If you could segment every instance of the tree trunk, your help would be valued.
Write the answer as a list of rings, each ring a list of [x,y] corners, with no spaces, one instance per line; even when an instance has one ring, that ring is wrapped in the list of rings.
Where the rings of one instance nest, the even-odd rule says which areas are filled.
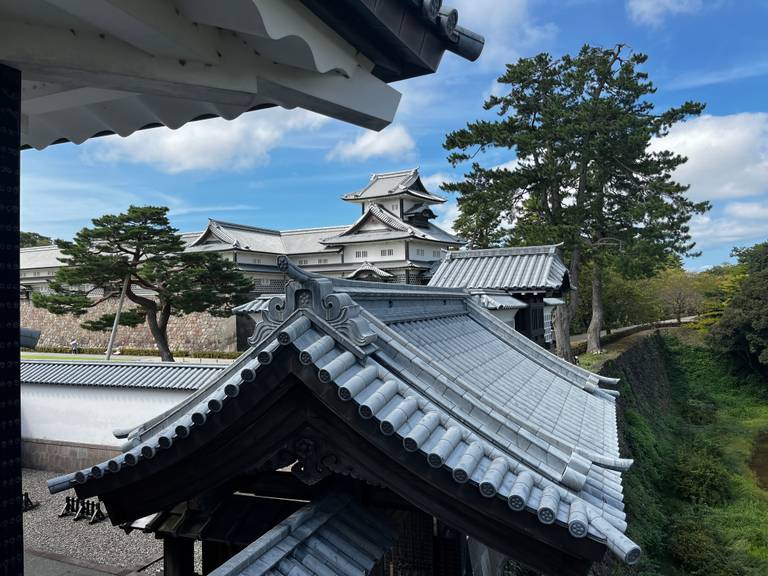
[[[565,305],[559,306],[555,309],[554,325],[557,355],[571,363],[575,363],[576,359],[571,346],[570,335],[570,328],[571,320],[576,312],[578,304],[578,291],[572,289],[569,300]],[[581,263],[580,247],[578,245],[574,248],[571,258],[569,270],[569,280],[571,286],[577,287]]]
[[[556,345],[556,349],[558,356],[571,363],[575,363],[575,356],[572,349],[570,341],[570,321],[571,321],[568,304],[556,307],[554,317],[554,325]]]
[[[600,263],[596,261],[594,267],[592,281],[592,314],[587,333],[587,353],[598,353],[602,351],[601,346],[601,331],[603,327],[604,320],[603,301],[603,295],[602,272]]]
[[[148,310],[146,316],[146,320],[159,352],[162,361],[167,362],[175,362],[168,344],[167,333],[167,322],[163,323],[158,323],[157,312],[153,310]]]

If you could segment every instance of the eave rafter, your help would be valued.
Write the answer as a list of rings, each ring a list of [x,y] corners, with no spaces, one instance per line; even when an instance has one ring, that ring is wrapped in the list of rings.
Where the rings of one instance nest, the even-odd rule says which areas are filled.
[[[62,131],[77,144],[97,134],[112,132],[125,136],[142,127],[161,124],[174,128],[199,117],[216,116],[232,119],[252,109],[277,105],[287,108],[298,107],[378,130],[392,122],[401,94],[368,72],[371,64],[363,57],[350,52],[351,46],[336,45],[342,40],[326,38],[328,44],[325,61],[319,71],[314,64],[319,58],[310,54],[303,68],[295,60],[285,64],[263,53],[265,38],[192,22],[165,1],[50,1],[85,24],[80,29],[5,17],[0,22],[0,62],[23,71],[24,89],[22,108],[23,143],[40,149],[60,139]],[[269,2],[265,2],[265,14],[279,10]],[[320,31],[315,30],[315,44],[322,44]],[[283,39],[296,43],[298,36],[288,36]]]

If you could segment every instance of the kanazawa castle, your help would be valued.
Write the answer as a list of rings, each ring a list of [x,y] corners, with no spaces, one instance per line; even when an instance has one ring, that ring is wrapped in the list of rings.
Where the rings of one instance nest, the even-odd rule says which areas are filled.
[[[232,223],[211,219],[205,231],[183,235],[190,251],[212,251],[236,262],[243,271],[254,279],[256,293],[268,293],[282,290],[285,280],[284,274],[277,268],[277,258],[283,254],[304,268],[327,276],[418,284],[426,284],[429,279],[429,271],[447,252],[464,244],[461,240],[433,223],[436,215],[432,207],[445,203],[445,199],[428,191],[421,180],[418,168],[395,172],[373,174],[367,185],[360,190],[342,196],[342,200],[360,205],[361,215],[352,225],[279,231],[240,223]],[[28,291],[44,289],[60,264],[57,259],[61,254],[56,246],[21,249],[21,283]]]

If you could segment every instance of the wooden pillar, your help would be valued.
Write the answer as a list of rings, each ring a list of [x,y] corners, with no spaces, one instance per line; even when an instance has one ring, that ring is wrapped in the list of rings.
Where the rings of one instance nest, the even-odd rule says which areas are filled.
[[[202,570],[204,576],[208,575],[234,555],[234,551],[230,545],[218,542],[202,540]]]
[[[462,539],[461,534],[434,518],[433,547],[433,572],[434,576],[463,576],[465,561],[462,548]]]
[[[21,72],[0,64],[0,438],[0,566],[0,576],[19,576],[23,574],[23,547],[21,507],[21,468],[19,330],[19,221],[21,94]]]
[[[183,538],[166,537],[163,539],[164,561],[164,576],[194,576],[194,540]]]

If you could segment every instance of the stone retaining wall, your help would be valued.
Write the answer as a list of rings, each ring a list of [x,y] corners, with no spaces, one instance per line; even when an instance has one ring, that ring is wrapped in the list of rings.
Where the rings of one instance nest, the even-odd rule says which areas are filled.
[[[68,347],[73,338],[77,340],[81,348],[107,348],[110,332],[95,332],[83,329],[80,325],[81,321],[99,318],[103,314],[116,312],[117,298],[102,303],[80,318],[70,315],[55,315],[42,308],[35,308],[30,300],[21,300],[21,326],[42,331],[38,346]],[[205,313],[193,313],[182,316],[175,316],[170,319],[168,328],[169,344],[172,350],[199,351],[237,351],[237,321],[235,317],[221,318]],[[135,328],[120,326],[115,344],[120,347],[150,349],[156,348],[148,326],[144,324]],[[124,309],[129,309],[135,307],[127,302]]]

